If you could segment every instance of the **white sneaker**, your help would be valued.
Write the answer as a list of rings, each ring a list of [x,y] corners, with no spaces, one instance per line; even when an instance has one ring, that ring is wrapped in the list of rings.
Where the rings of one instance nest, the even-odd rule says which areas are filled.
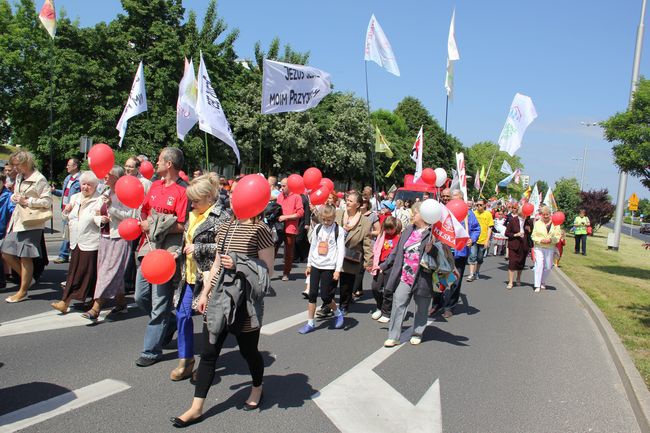
[[[385,316],[381,316],[377,321],[380,323],[388,323],[390,322],[390,318]]]
[[[413,345],[418,345],[421,343],[422,339],[422,337],[418,335],[413,335],[410,339],[410,344]]]
[[[381,310],[378,309],[373,312],[371,316],[373,320],[378,320],[381,316],[382,318],[382,314]]]
[[[542,290],[546,290],[546,286],[545,285],[541,285],[540,287]]]
[[[540,291],[540,287],[535,287],[534,291],[535,293],[539,293]]]

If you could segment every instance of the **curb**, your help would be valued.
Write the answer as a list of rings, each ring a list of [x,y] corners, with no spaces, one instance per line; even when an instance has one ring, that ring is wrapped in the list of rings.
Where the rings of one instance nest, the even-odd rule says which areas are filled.
[[[583,290],[578,287],[561,269],[554,267],[554,269],[560,277],[569,287],[573,293],[585,307],[598,329],[614,362],[634,414],[641,431],[645,433],[650,433],[650,392],[627,351],[622,343],[620,338],[602,312]]]

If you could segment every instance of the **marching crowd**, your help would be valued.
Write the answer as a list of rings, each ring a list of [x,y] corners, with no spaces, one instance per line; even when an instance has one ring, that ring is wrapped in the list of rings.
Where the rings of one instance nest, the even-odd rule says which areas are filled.
[[[334,329],[343,328],[351,305],[364,294],[364,274],[369,273],[375,306],[371,318],[389,326],[385,347],[397,346],[410,301],[416,302],[410,344],[419,345],[429,316],[441,313],[444,318],[452,317],[464,283],[481,280],[481,266],[487,254],[507,257],[508,265],[508,290],[519,284],[529,256],[534,260],[534,292],[544,290],[549,272],[561,255],[565,234],[551,219],[551,209],[542,205],[537,215],[525,215],[519,202],[490,202],[479,198],[461,222],[470,237],[465,247],[453,249],[435,238],[422,210],[426,196],[411,203],[395,200],[392,193],[380,197],[369,188],[330,194],[323,205],[312,205],[308,195],[291,192],[286,178],[267,177],[272,196],[261,215],[237,220],[229,202],[239,179],[229,181],[212,173],[195,172],[189,183],[180,176],[185,160],[180,149],[168,146],[159,153],[153,182],[140,175],[139,168],[146,156],[130,157],[122,167],[117,165],[101,180],[91,171],[80,171],[80,161],[73,158],[66,163],[68,174],[60,190],[53,188],[36,167],[31,153],[21,150],[12,154],[0,179],[0,229],[4,270],[0,275],[18,283],[18,291],[5,299],[10,304],[28,299],[28,292],[48,264],[44,233],[45,223],[52,218],[52,195],[60,196],[64,238],[55,263],[70,263],[60,299],[51,306],[65,315],[77,300],[85,318],[94,322],[110,301],[109,318],[127,312],[126,292],[133,290],[136,304],[148,315],[142,350],[135,364],[144,368],[160,361],[164,348],[177,332],[179,364],[170,373],[171,380],[191,379],[196,387],[189,410],[170,420],[178,428],[201,421],[205,399],[215,375],[215,364],[228,334],[234,335],[252,376],[252,386],[243,410],[254,410],[262,403],[264,367],[258,347],[264,307],[263,298],[269,290],[278,248],[284,244],[281,281],[289,281],[295,263],[305,262],[306,322],[297,331],[304,335],[318,330],[316,319],[331,318]],[[152,284],[142,275],[141,258],[152,249],[164,249],[176,257],[176,275],[164,284]],[[125,206],[116,195],[115,185],[124,174],[138,177],[147,194],[139,210]],[[582,210],[574,222],[577,253],[586,254],[586,235],[590,222]],[[118,229],[122,220],[137,217],[143,235],[131,242],[122,238]],[[199,366],[195,366],[194,314],[203,315]],[[437,196],[443,205],[454,199],[464,199],[461,191],[445,188]]]

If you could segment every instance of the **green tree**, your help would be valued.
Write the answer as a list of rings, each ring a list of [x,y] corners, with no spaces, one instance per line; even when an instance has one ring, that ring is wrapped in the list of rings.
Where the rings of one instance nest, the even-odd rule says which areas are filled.
[[[414,139],[410,134],[408,127],[404,118],[388,110],[376,110],[371,115],[371,120],[373,125],[378,126],[382,134],[390,145],[393,156],[389,157],[384,153],[375,153],[377,180],[378,186],[390,187],[392,184],[401,185],[403,181],[404,175],[413,172],[413,164],[410,158],[410,153],[413,145]],[[400,161],[397,167],[389,178],[384,177],[389,172],[391,164],[396,160]]]
[[[543,180],[538,180],[531,182],[534,184],[536,183],[538,187],[538,191],[543,195],[543,199],[544,198],[549,188],[549,186],[547,182]]]
[[[468,175],[475,176],[484,166],[487,177],[485,182],[481,181],[484,196],[490,196],[494,193],[497,183],[508,176],[500,171],[503,161],[507,161],[513,170],[524,168],[518,156],[511,156],[505,152],[499,150],[498,145],[489,141],[485,141],[476,144],[466,150],[466,162]],[[513,182],[506,188],[500,188],[500,193],[506,196],[511,193],[515,197],[519,196],[522,191],[521,186]],[[470,185],[468,195],[478,198],[478,192],[473,187],[473,181],[471,187]],[[492,161],[491,168],[489,162]]]
[[[566,218],[564,223],[565,227],[571,227],[576,216],[582,200],[580,192],[580,187],[576,178],[561,178],[555,183],[554,194],[558,207],[564,213]]]
[[[645,218],[646,218],[650,217],[650,200],[645,198],[640,200],[639,201],[639,206],[637,214],[643,214]]]
[[[601,123],[605,131],[605,136],[609,142],[620,142],[612,147],[616,165],[621,169],[640,179],[641,183],[650,190],[650,81],[641,78],[630,108],[622,113],[618,113]]]

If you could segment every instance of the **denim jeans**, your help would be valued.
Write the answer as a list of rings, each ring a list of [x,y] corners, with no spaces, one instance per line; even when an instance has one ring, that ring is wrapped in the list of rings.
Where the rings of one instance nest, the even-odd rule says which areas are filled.
[[[470,248],[470,254],[467,263],[470,264],[483,264],[485,246],[484,245],[473,243]]]
[[[177,340],[179,359],[189,359],[194,357],[194,332],[192,314],[193,314],[192,307],[193,294],[194,284],[187,283],[181,293],[181,298],[176,310],[176,315],[178,334],[178,338]]]
[[[144,278],[139,267],[136,276],[135,301],[139,308],[149,315],[150,319],[145,331],[142,357],[158,359],[162,356],[162,343],[169,330],[173,318],[171,313],[173,301],[173,279],[166,283],[161,285],[153,285]]]
[[[58,257],[68,260],[69,260],[70,254],[70,245],[69,240],[64,239],[61,244],[58,255]],[[67,221],[63,221],[62,229],[62,233],[65,233],[67,224]]]
[[[445,311],[449,311],[453,309],[457,304],[460,296],[462,283],[467,262],[468,256],[462,257],[455,257],[455,267],[459,273],[459,277],[457,281],[448,289],[443,293],[442,300],[442,306]]]

